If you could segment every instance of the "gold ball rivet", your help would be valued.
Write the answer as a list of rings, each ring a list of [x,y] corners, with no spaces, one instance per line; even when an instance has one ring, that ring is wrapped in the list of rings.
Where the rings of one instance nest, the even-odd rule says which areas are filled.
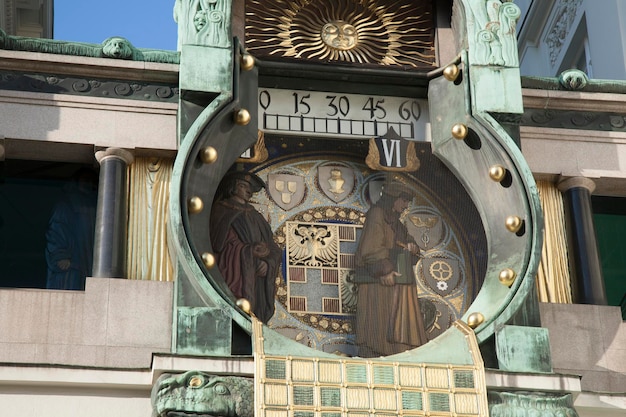
[[[241,57],[241,69],[248,71],[254,68],[255,64],[255,60],[253,56],[247,53],[244,53]]]
[[[499,280],[502,284],[508,286],[506,287],[510,287],[514,282],[516,277],[516,273],[510,268],[504,268],[499,274]]]
[[[518,216],[510,216],[506,218],[505,225],[508,230],[513,233],[517,233],[521,228],[523,223],[522,219]]]
[[[468,133],[468,129],[467,126],[461,123],[457,123],[452,127],[451,132],[452,136],[456,139],[462,140],[463,138],[464,140]]]
[[[203,384],[203,380],[199,377],[194,377],[190,379],[188,383],[189,387],[196,388]]]
[[[449,81],[455,81],[457,78],[460,72],[458,66],[454,64],[451,64],[444,68],[443,72],[443,76]]]
[[[234,120],[236,124],[244,126],[248,124],[251,120],[251,116],[248,110],[244,109],[238,109],[234,114]]]
[[[192,214],[196,214],[202,211],[203,209],[203,202],[201,198],[196,196],[189,198],[188,203],[188,212]]]
[[[210,146],[209,146],[202,148],[200,152],[200,157],[203,163],[208,164],[214,163],[217,159],[218,155],[217,151],[214,147]]]
[[[489,175],[492,180],[498,182],[502,181],[505,178],[506,174],[506,170],[503,166],[499,165],[494,165],[490,167],[489,171]]]
[[[477,312],[473,313],[472,313],[468,316],[467,323],[470,328],[474,329],[484,322],[485,318],[482,313]]]
[[[237,300],[236,305],[247,314],[249,315],[251,311],[251,306],[250,302],[246,299],[245,298],[241,298]]]
[[[216,261],[214,255],[208,252],[204,252],[201,256],[203,264],[204,264],[207,269],[212,269],[215,265]]]

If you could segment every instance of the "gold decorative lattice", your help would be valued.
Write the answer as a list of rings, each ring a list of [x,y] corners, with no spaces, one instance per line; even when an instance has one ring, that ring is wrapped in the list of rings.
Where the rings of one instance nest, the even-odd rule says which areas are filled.
[[[330,62],[342,62],[410,67],[428,70],[435,66],[434,27],[431,1],[401,0],[390,1],[374,0],[336,0],[331,2],[322,0],[253,0],[246,3],[246,47],[253,54],[260,57],[292,58]]]
[[[389,416],[461,416],[472,417],[487,416],[487,402],[482,361],[478,359],[474,365],[467,365],[397,362],[356,358],[308,357],[295,357],[284,355],[267,355],[263,353],[263,326],[259,321],[254,322],[256,366],[256,415],[260,417],[354,417]]]

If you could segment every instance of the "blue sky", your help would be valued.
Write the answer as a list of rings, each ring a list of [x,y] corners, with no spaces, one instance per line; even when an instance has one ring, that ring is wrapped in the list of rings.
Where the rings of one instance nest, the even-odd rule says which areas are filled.
[[[135,47],[172,50],[176,50],[177,44],[177,26],[173,19],[173,12],[174,0],[109,0],[105,2],[94,2],[86,0],[54,0],[54,39],[61,40],[94,43],[100,43],[110,36],[120,36],[128,39]]]

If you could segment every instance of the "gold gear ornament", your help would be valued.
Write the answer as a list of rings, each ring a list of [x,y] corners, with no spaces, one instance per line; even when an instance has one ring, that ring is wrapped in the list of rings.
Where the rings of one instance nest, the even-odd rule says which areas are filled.
[[[452,277],[453,273],[453,269],[451,265],[445,261],[439,260],[435,261],[430,265],[429,270],[430,273],[433,278],[438,281],[448,281]]]

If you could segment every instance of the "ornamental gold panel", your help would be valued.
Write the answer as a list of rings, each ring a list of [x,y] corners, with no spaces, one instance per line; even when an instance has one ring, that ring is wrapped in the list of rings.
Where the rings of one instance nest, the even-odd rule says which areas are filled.
[[[286,384],[265,384],[264,389],[264,398],[266,406],[283,406],[283,407],[288,405],[288,392]]]
[[[398,409],[397,398],[397,391],[394,389],[382,389],[378,388],[373,390],[373,408],[377,410],[394,410]]]
[[[365,387],[360,387],[354,388],[348,387],[346,390],[346,406],[351,409],[370,409],[370,390]]]
[[[324,361],[320,361],[318,367],[319,365],[319,380],[321,383],[332,384],[340,384],[343,378],[342,371],[342,365],[340,362]]]
[[[351,63],[356,65],[369,64],[428,70],[436,67],[436,57],[434,43],[434,19],[431,1],[403,0],[388,1],[378,0],[336,0],[332,2],[321,0],[251,0],[246,3],[246,49],[253,55],[261,58],[318,61],[330,63]]]
[[[470,394],[462,394],[460,393],[454,396],[455,406],[455,411],[460,414],[475,414],[479,412],[479,406],[476,395]]]
[[[420,387],[423,385],[421,372],[422,368],[418,366],[404,366],[400,365],[399,368],[399,381],[401,385],[409,387]]]
[[[446,388],[450,386],[450,383],[448,375],[448,370],[449,369],[445,368],[430,367],[426,369],[426,384],[428,388]]]
[[[315,363],[308,360],[294,360],[292,363],[291,375],[293,381],[300,381],[311,382],[315,380]]]
[[[265,411],[265,416],[268,417],[287,417],[289,416],[289,412],[285,410],[270,410],[272,409]]]
[[[373,411],[380,417],[388,413],[400,413],[405,416],[417,416],[429,412],[444,416],[462,415],[471,416],[483,416],[486,409],[484,380],[482,365],[457,365],[385,362],[384,359],[363,361],[355,358],[338,358],[334,360],[302,357],[298,358],[260,355],[261,365],[261,395],[259,399],[263,405],[264,417],[277,416],[284,412],[297,414],[317,411],[322,415],[355,416]],[[273,371],[270,379],[263,378],[263,373],[268,376],[267,371]],[[353,383],[349,381],[349,373],[353,373]]]

